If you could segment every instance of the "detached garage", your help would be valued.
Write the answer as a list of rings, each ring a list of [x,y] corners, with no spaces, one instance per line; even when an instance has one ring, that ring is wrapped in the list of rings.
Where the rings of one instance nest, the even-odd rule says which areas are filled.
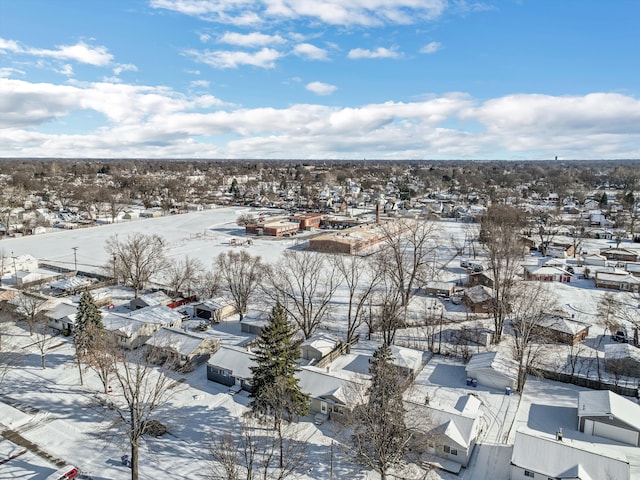
[[[466,366],[466,373],[468,378],[475,379],[479,385],[502,390],[508,387],[513,388],[516,383],[518,368],[517,363],[503,354],[496,352],[484,352],[473,355]]]
[[[588,391],[580,392],[578,398],[578,427],[581,432],[610,439],[618,442],[640,447],[640,405],[608,390],[600,390],[598,391]]]

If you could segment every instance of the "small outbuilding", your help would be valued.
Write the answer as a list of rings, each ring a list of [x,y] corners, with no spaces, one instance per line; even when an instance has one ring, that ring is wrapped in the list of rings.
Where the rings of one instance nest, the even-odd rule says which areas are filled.
[[[213,323],[217,323],[237,313],[236,309],[229,300],[222,298],[217,298],[213,299],[209,299],[194,305],[194,316],[198,318],[211,321]]]
[[[621,375],[625,376],[640,377],[640,348],[634,346],[628,343],[616,343],[605,345],[605,369],[607,372],[617,376]]]
[[[578,392],[578,429],[582,432],[592,435],[602,437],[637,447],[640,447],[640,405],[608,390],[590,390]]]
[[[425,283],[423,287],[425,294],[430,295],[442,295],[448,297],[454,296],[455,288],[456,286],[454,282],[430,281]]]
[[[517,381],[518,365],[514,360],[499,352],[482,352],[472,355],[472,356],[465,368],[467,377],[476,380],[479,385],[504,390],[508,387],[513,388]]]

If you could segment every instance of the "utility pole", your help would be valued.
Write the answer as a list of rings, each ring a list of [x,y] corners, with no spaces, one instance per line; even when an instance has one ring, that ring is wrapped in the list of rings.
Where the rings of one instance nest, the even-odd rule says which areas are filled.
[[[330,480],[334,480],[334,442],[332,439],[330,449]]]
[[[79,247],[75,246],[77,247],[72,247],[72,248],[74,252],[74,269],[76,272],[77,274],[77,250]]]
[[[14,271],[15,285],[17,288],[18,278],[16,264],[16,255],[15,257],[13,250],[12,253]]]

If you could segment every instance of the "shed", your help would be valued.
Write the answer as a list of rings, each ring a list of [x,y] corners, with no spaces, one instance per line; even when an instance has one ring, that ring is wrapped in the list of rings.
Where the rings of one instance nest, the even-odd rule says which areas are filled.
[[[172,300],[167,294],[160,290],[156,291],[150,292],[139,295],[138,297],[131,300],[129,305],[131,310],[141,309],[146,307],[160,305],[168,305]]]
[[[606,438],[640,448],[640,405],[629,400],[608,390],[590,390],[578,392],[578,429],[585,433]]]
[[[236,309],[229,300],[220,297],[213,299],[209,299],[193,305],[195,317],[211,321],[211,322],[215,323],[219,322],[228,317],[237,313]]]
[[[618,450],[601,445],[564,438],[560,439],[556,436],[521,428],[516,433],[511,459],[510,480],[528,480],[532,478],[557,479],[594,480],[606,479],[630,480],[630,465],[627,457]]]
[[[243,333],[247,333],[255,335],[260,335],[260,334],[267,324],[270,313],[266,311],[259,311],[255,310],[253,311],[249,311],[244,317],[241,323],[241,330]]]
[[[483,285],[477,285],[466,289],[464,295],[463,299],[468,308],[475,313],[489,313],[493,311],[494,303],[493,293],[491,289]]]
[[[507,387],[511,388],[515,385],[517,378],[518,366],[516,362],[510,358],[499,352],[481,352],[473,355],[469,361],[465,368],[466,372],[468,378],[476,379],[479,384],[484,386],[503,390]]]
[[[586,323],[575,320],[563,314],[551,314],[537,320],[538,326],[548,334],[547,336],[550,340],[571,345],[575,345],[586,338],[588,335],[590,325]]]
[[[304,360],[308,360],[317,362],[326,357],[341,344],[341,339],[328,335],[316,335],[300,343],[300,347],[301,358]]]

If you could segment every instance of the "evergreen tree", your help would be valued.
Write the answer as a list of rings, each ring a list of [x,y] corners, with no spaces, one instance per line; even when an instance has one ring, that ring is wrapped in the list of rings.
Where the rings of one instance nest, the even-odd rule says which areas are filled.
[[[308,408],[308,398],[300,389],[295,373],[300,355],[300,350],[292,341],[295,331],[288,321],[286,311],[279,301],[273,308],[266,326],[258,337],[255,352],[256,366],[252,367],[252,400],[250,406],[254,414],[268,414],[273,416],[274,426],[278,433],[280,441],[280,466],[283,466],[283,449],[282,424],[283,420],[291,421],[299,416],[306,415]]]
[[[395,367],[392,362],[392,353],[388,345],[384,344],[375,352],[371,362],[370,371],[372,375],[371,383],[367,390],[367,402],[354,409],[354,426],[352,439],[354,448],[354,454],[359,462],[377,471],[383,480],[387,478],[389,469],[402,463],[405,459],[410,433],[405,424],[405,410],[402,397],[402,385]]]
[[[102,315],[90,293],[86,291],[82,293],[76,314],[73,334],[76,353],[76,359],[80,374],[80,382],[83,383],[81,363],[88,352],[95,348],[97,342],[103,331]]]

